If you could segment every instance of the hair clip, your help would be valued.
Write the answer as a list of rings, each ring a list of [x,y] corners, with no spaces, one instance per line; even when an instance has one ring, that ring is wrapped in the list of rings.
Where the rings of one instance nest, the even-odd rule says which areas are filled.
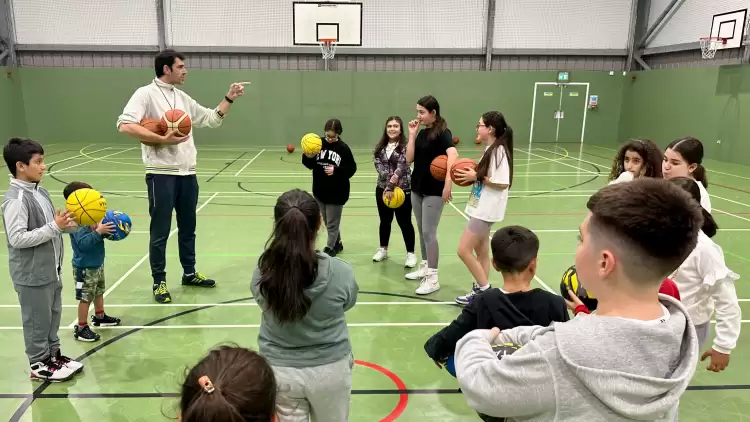
[[[201,387],[206,393],[210,394],[214,392],[215,388],[212,383],[209,377],[207,376],[203,376],[198,379],[198,382]]]

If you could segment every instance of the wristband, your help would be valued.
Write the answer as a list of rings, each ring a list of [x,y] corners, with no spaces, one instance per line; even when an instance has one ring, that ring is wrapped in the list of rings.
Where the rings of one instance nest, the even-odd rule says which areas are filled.
[[[225,96],[224,99],[231,104],[233,104],[234,101],[232,100],[227,96]]]

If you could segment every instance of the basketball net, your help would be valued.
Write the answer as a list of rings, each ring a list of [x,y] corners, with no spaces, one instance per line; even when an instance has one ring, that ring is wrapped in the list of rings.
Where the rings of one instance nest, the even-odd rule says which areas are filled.
[[[713,59],[720,44],[721,45],[726,44],[727,41],[726,38],[714,37],[704,37],[700,38],[702,57],[704,59]]]
[[[329,60],[335,58],[336,42],[334,39],[320,39],[319,43],[324,61],[325,60]]]

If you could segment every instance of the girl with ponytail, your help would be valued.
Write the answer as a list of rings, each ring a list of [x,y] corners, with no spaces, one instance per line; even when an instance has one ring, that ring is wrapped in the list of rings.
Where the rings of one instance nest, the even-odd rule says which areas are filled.
[[[262,319],[258,339],[259,351],[271,364],[279,385],[277,407],[280,422],[308,419],[310,414],[316,415],[316,420],[336,422],[348,420],[349,404],[354,360],[344,313],[353,307],[357,299],[358,287],[351,265],[341,260],[315,249],[316,237],[321,225],[321,210],[315,198],[306,192],[295,189],[280,195],[274,208],[274,229],[253,275],[251,290],[262,312]]]
[[[715,336],[712,346],[701,355],[701,361],[711,358],[707,369],[714,372],[721,372],[729,364],[730,354],[737,344],[741,329],[742,317],[734,283],[741,277],[726,266],[722,248],[709,238],[715,235],[718,228],[710,213],[704,207],[703,212],[704,221],[702,229],[698,234],[696,247],[680,266],[670,277],[676,283],[683,303],[688,310],[695,327],[700,348],[702,349],[711,331],[711,320],[716,319]],[[696,202],[701,202],[700,184],[693,179],[686,177],[674,177],[669,180],[689,193]]]
[[[477,126],[477,135],[486,145],[484,153],[477,166],[476,171],[469,169],[457,172],[456,179],[460,183],[473,182],[473,187],[465,211],[470,218],[459,242],[458,254],[475,279],[472,289],[468,294],[456,298],[457,303],[467,305],[471,302],[475,295],[489,288],[490,259],[489,254],[489,235],[492,225],[503,220],[513,176],[513,132],[502,114],[496,111],[490,111],[482,115]]]
[[[695,180],[700,190],[700,205],[710,213],[712,212],[711,201],[706,189],[708,185],[705,168],[701,164],[703,159],[704,151],[701,141],[693,137],[684,137],[671,142],[667,147],[665,151],[662,166],[663,177],[667,179],[679,177],[688,177]]]

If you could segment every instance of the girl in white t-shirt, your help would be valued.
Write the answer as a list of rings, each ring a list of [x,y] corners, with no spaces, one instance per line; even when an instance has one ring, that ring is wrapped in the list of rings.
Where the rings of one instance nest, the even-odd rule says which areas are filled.
[[[712,216],[703,208],[704,224],[698,235],[696,247],[670,278],[677,284],[682,302],[687,309],[694,323],[700,347],[702,348],[710,333],[711,317],[715,315],[716,323],[715,330],[716,334],[711,348],[701,355],[701,361],[710,358],[710,363],[707,369],[716,372],[723,371],[728,364],[730,353],[736,346],[740,334],[742,318],[734,283],[740,276],[727,268],[721,247],[711,240],[718,228]],[[685,190],[698,202],[701,198],[700,185],[690,178],[683,177],[669,179]]]
[[[700,190],[700,205],[710,213],[712,212],[711,201],[706,189],[708,186],[705,168],[701,164],[704,152],[701,141],[693,137],[684,137],[676,140],[670,143],[665,150],[662,165],[663,177],[667,179],[679,177],[688,177],[695,180]]]
[[[503,221],[507,204],[509,189],[512,183],[513,169],[513,135],[511,127],[507,125],[505,118],[499,111],[489,111],[482,116],[477,126],[477,135],[486,146],[485,151],[475,171],[470,169],[456,173],[456,180],[460,182],[474,182],[465,211],[470,218],[459,242],[458,254],[475,279],[472,290],[466,295],[457,297],[455,302],[466,305],[470,303],[474,296],[490,287],[488,278],[490,265],[489,246],[489,234],[493,223]]]
[[[614,160],[609,178],[609,184],[619,183],[633,180],[640,177],[662,178],[662,164],[663,155],[659,147],[650,140],[642,139],[635,139],[622,144],[617,153]]]

